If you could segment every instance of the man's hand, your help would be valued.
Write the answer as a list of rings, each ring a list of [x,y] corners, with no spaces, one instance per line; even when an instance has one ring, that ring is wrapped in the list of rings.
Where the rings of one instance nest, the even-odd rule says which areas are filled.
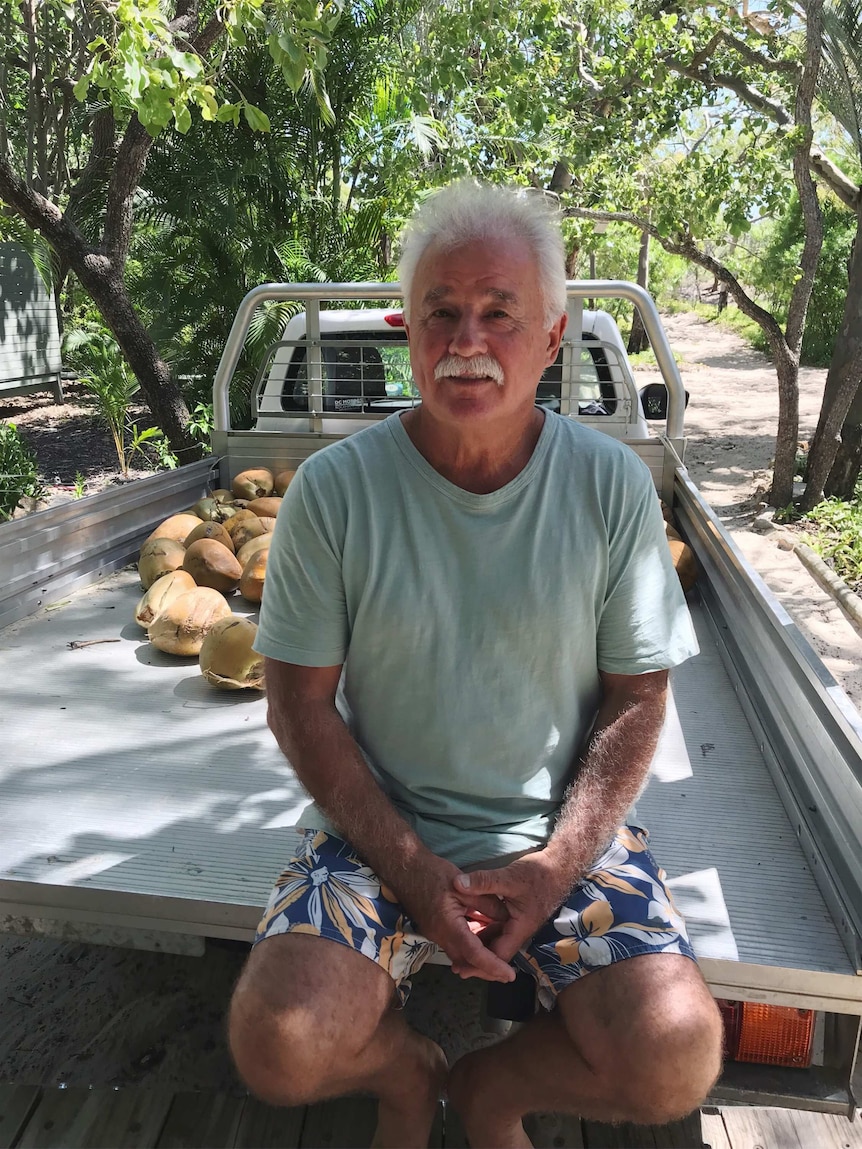
[[[524,856],[504,867],[458,875],[454,881],[454,890],[461,904],[468,909],[478,909],[480,905],[486,905],[489,895],[501,899],[508,915],[504,918],[497,917],[481,932],[482,939],[488,950],[507,963],[526,945],[548,918],[568,897],[571,886],[545,851],[540,850]]]
[[[507,911],[498,898],[478,892],[466,900],[456,886],[456,879],[465,876],[456,866],[435,856],[433,862],[414,871],[406,881],[398,881],[398,897],[425,937],[439,945],[451,960],[453,971],[465,977],[474,976],[490,981],[509,982],[516,976],[512,967],[484,944],[480,937],[486,928],[497,928],[507,920]]]

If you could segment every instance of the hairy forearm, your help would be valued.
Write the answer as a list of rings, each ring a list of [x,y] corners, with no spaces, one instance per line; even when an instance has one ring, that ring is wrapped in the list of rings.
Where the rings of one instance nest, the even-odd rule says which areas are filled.
[[[579,761],[575,778],[568,790],[546,850],[561,878],[561,884],[572,888],[611,839],[644,785],[662,727],[666,697],[666,674],[643,676],[643,682],[633,679],[629,690],[624,693],[607,693],[601,705],[593,731]]]
[[[400,896],[404,893],[408,878],[434,857],[389,800],[370,771],[358,747],[334,705],[325,701],[304,702],[299,706],[289,699],[269,699],[269,724],[282,751],[288,759],[301,783],[339,832],[383,880]]]

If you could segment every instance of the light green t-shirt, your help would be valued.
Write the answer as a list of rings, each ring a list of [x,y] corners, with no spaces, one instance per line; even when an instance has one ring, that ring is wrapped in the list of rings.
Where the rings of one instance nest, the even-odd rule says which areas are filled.
[[[569,419],[545,411],[545,423],[528,466],[512,481],[493,494],[471,494],[443,478],[414,447],[397,414],[312,455],[304,462],[285,496],[270,551],[256,649],[271,658],[306,666],[344,665],[338,707],[379,783],[430,849],[462,866],[539,845],[548,839],[577,755],[596,715],[600,671],[632,675],[672,667],[698,651],[690,618],[670,557],[660,507],[648,470],[629,447]],[[300,821],[304,827],[332,829],[322,812],[313,806]]]

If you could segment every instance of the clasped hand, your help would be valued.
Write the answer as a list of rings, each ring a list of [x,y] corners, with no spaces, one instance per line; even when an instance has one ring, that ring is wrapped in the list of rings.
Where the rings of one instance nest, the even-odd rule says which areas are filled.
[[[549,858],[541,850],[526,855],[503,867],[466,874],[450,863],[437,859],[433,869],[424,872],[422,881],[403,898],[405,906],[425,936],[440,946],[450,958],[453,972],[464,978],[477,977],[491,981],[510,982],[515,976],[511,960],[564,900],[569,892]]]

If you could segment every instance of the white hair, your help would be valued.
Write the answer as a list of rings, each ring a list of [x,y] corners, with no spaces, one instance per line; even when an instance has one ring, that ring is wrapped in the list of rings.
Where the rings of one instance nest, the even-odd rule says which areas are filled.
[[[476,240],[498,241],[504,238],[525,240],[532,250],[537,263],[546,324],[549,329],[566,310],[566,276],[564,247],[556,208],[544,197],[531,189],[485,184],[472,179],[461,179],[450,184],[433,194],[418,208],[402,233],[400,257],[397,272],[402,290],[405,320],[409,321],[410,294],[415,271],[424,252],[433,244],[445,251]]]

